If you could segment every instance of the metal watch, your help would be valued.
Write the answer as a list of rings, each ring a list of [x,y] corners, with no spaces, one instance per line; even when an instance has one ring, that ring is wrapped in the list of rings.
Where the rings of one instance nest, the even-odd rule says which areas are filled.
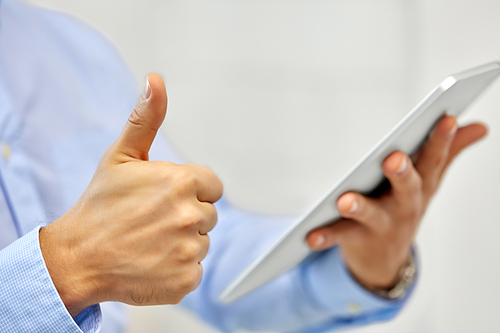
[[[416,273],[416,268],[415,261],[413,253],[411,253],[407,264],[400,269],[398,276],[399,277],[394,287],[388,290],[384,289],[373,288],[367,290],[378,296],[390,300],[397,300],[403,298],[406,294],[415,281]]]

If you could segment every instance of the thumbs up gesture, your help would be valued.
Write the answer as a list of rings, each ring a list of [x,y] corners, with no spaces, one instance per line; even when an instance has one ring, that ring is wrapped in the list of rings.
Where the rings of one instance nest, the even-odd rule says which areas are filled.
[[[88,306],[105,301],[117,301],[135,305],[158,304],[175,304],[198,286],[202,275],[202,267],[200,263],[206,255],[209,247],[209,238],[207,234],[216,224],[217,214],[213,204],[222,196],[222,184],[214,173],[206,168],[189,164],[181,165],[159,161],[148,161],[148,151],[166,115],[167,97],[163,81],[156,74],[149,74],[144,91],[118,139],[108,148],[99,164],[92,180],[82,196],[72,208],[58,220],[40,231],[40,246],[51,277],[63,301],[71,314],[75,316]]]

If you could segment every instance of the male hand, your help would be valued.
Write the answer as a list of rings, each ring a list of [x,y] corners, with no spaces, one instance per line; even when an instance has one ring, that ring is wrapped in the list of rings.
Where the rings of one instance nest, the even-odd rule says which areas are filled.
[[[179,165],[170,162],[148,161],[148,152],[157,132],[165,117],[167,100],[164,84],[159,76],[151,74],[148,78],[143,94],[118,139],[107,149],[87,189],[75,205],[59,219],[40,231],[40,244],[49,272],[58,291],[69,312],[74,316],[90,305],[105,301],[117,301],[135,305],[156,304],[175,304],[198,286],[202,275],[202,267],[200,263],[206,255],[209,247],[209,238],[207,234],[216,224],[217,214],[213,204],[222,196],[222,184],[214,173],[206,168],[189,164]]]
[[[429,140],[420,152],[414,164],[408,156],[401,152],[395,152],[386,158],[382,166],[384,174],[390,182],[391,188],[377,199],[350,192],[343,194],[337,201],[338,210],[343,219],[331,225],[312,231],[307,238],[308,245],[315,250],[323,250],[338,244],[347,267],[356,279],[367,288],[387,289],[392,287],[397,279],[400,268],[407,262],[419,224],[431,199],[437,190],[444,173],[452,161],[463,149],[484,137],[488,131],[485,126],[477,123],[457,129],[456,117],[446,116],[440,122]]]

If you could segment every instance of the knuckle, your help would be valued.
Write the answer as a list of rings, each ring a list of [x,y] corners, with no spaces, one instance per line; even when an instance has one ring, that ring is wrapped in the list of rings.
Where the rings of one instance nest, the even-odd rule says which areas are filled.
[[[207,217],[207,221],[210,226],[211,226],[210,229],[211,231],[215,226],[218,220],[218,214],[216,209],[215,206],[212,205]]]
[[[176,182],[182,186],[187,187],[195,183],[195,178],[194,174],[190,169],[185,167],[186,166],[179,166],[178,170],[176,170]]]
[[[221,196],[223,192],[224,190],[224,186],[222,182],[218,176],[216,174],[215,176],[216,182],[218,189],[220,193]]]
[[[197,264],[193,267],[188,269],[182,276],[181,280],[179,281],[178,290],[183,293],[188,293],[196,289],[198,286],[201,279],[201,273],[200,271],[201,265]]]
[[[169,175],[171,174],[171,170],[169,169],[175,169],[179,167],[179,165],[173,162],[167,161],[151,161],[151,163],[156,163],[161,166],[158,167],[161,168],[165,170],[167,170],[169,171],[165,173]]]
[[[183,207],[185,208],[181,210],[181,224],[184,228],[189,229],[195,228],[200,224],[202,223],[203,219],[203,215],[200,210],[199,210],[192,206]]]
[[[215,182],[217,183],[220,182],[218,177],[214,172],[214,171],[209,168],[201,166],[200,168],[202,168],[207,175],[209,177]]]
[[[224,191],[224,187],[220,179],[216,176],[213,187],[212,186],[215,196],[216,194],[218,200],[219,199],[222,197]]]
[[[148,161],[148,168],[142,168],[143,175],[149,179],[153,179],[156,184],[161,184],[162,186],[166,185],[175,184],[171,182],[174,174],[175,176],[177,170],[177,166],[175,163],[167,161]]]
[[[139,126],[143,125],[146,121],[146,119],[142,114],[144,110],[145,104],[140,102],[135,106],[135,107],[129,117],[127,123],[130,125],[135,126]]]
[[[195,241],[190,240],[188,241],[184,241],[181,246],[181,248],[179,252],[179,260],[182,262],[190,262],[194,260],[198,255],[200,253],[201,247],[199,243]]]
[[[223,186],[222,182],[219,178],[215,173],[214,171],[207,167],[195,165],[190,166],[195,167],[204,178],[206,180],[211,184],[211,188],[214,193],[216,193],[220,196],[222,196],[223,190]]]

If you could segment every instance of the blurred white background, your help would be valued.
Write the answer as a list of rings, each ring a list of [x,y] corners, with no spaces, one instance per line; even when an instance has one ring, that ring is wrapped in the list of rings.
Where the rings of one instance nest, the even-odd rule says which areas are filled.
[[[197,0],[30,0],[34,3],[70,13],[91,24],[107,36],[119,48],[141,87],[146,73],[158,71],[166,80],[169,97],[169,111],[163,130],[189,161],[212,167],[225,183],[226,195],[234,204],[256,211],[291,214],[303,213],[424,96],[445,77],[454,72],[500,58],[500,0],[423,0],[419,1],[401,0]],[[488,138],[460,157],[450,170],[423,222],[417,240],[422,263],[418,288],[408,305],[394,321],[353,330],[349,332],[500,332],[500,166],[499,132],[500,120],[500,85],[498,81],[461,119],[462,124],[477,118],[491,126]],[[217,332],[181,309],[174,307],[129,308],[131,319],[130,332]]]

